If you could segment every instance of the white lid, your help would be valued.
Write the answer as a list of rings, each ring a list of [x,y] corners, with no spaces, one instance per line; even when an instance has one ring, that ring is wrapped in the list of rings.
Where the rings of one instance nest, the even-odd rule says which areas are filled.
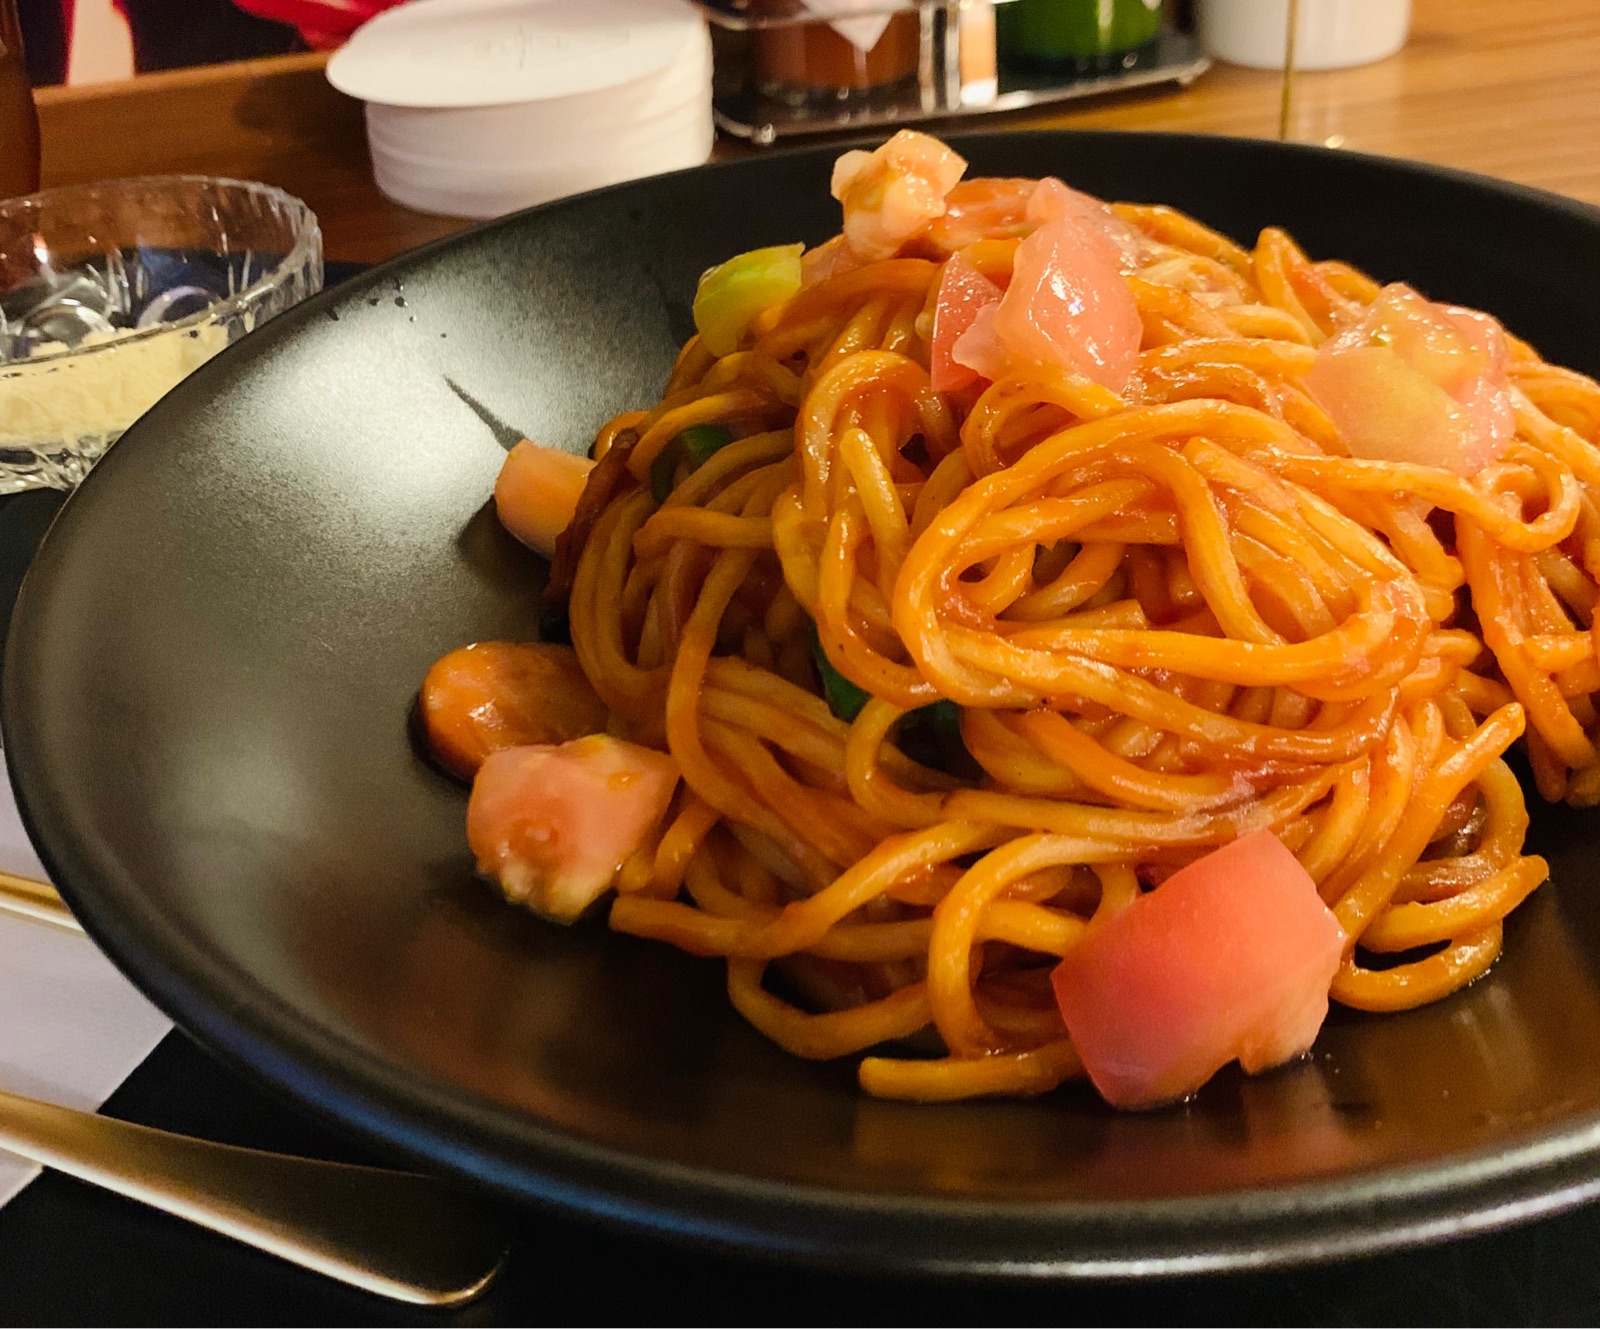
[[[662,70],[672,70],[696,41],[704,42],[703,19],[681,0],[427,0],[418,0],[387,11],[362,27],[328,62],[327,77],[338,90],[368,102],[398,106],[442,108],[497,105],[547,100],[618,87]]]

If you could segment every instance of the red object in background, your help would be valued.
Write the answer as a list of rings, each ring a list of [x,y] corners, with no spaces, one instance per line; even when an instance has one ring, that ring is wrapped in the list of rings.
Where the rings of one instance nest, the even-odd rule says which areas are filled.
[[[21,44],[20,27],[15,0],[0,0],[0,199],[32,193],[39,186],[40,144],[35,108]]]
[[[341,45],[357,28],[376,15],[403,2],[403,0],[233,0],[238,8],[258,17],[292,25],[298,30],[308,45],[321,50]]]

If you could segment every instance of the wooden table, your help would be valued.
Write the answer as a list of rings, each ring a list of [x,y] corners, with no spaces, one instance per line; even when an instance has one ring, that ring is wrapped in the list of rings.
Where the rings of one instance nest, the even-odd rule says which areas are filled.
[[[1297,140],[1432,161],[1504,177],[1600,204],[1600,3],[1595,0],[1415,0],[1412,38],[1401,54],[1373,66],[1297,76],[1291,133]],[[39,91],[46,185],[131,174],[185,172],[246,177],[273,183],[304,199],[321,219],[329,259],[374,262],[467,225],[462,220],[427,216],[389,202],[374,189],[367,157],[360,104],[332,90],[321,73],[325,56],[312,54],[150,75],[123,83]],[[1218,65],[1186,89],[1122,95],[1060,109],[962,121],[962,127],[1060,127],[1168,130],[1276,137],[1280,80],[1276,73]]]

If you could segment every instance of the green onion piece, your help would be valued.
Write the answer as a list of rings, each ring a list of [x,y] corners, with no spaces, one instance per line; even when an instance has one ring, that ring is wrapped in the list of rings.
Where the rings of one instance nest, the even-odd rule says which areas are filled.
[[[980,779],[982,771],[966,747],[960,730],[961,709],[955,702],[945,699],[907,713],[898,723],[894,741],[907,756],[923,765],[963,778]],[[853,723],[871,695],[841,673],[828,658],[812,623],[812,653],[826,699],[835,717]]]
[[[840,673],[828,658],[822,647],[813,624],[813,657],[823,686],[824,694],[833,713],[842,720],[853,723],[868,700],[870,694]]]
[[[650,470],[650,486],[652,497],[658,506],[664,503],[674,488],[677,467],[681,457],[680,450],[673,444],[669,444],[652,462]]]
[[[982,771],[966,747],[960,731],[960,707],[948,698],[907,713],[896,727],[894,741],[904,754],[920,764],[965,779],[981,779]]]
[[[718,450],[733,441],[733,432],[724,426],[707,424],[688,427],[672,440],[651,465],[650,486],[653,499],[659,505],[664,503],[674,487],[678,465],[687,459],[690,471],[696,469]]]
[[[716,452],[734,440],[733,432],[725,426],[712,424],[691,425],[678,434],[678,440],[685,449],[692,469],[698,468]]]
[[[960,707],[952,700],[944,699],[919,709],[916,714],[924,717],[929,727],[942,744],[954,743],[964,745],[960,728]]]

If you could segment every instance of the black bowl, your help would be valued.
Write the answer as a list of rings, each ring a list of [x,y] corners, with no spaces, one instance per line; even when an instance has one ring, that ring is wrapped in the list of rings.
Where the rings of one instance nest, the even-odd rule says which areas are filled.
[[[753,245],[823,238],[837,226],[826,149],[762,157],[633,184],[531,211],[401,258],[283,315],[184,382],[131,430],[65,506],[24,584],[9,639],[2,714],[10,774],[38,849],[93,937],[177,1022],[230,1062],[372,1140],[515,1197],[659,1231],[877,1269],[1020,1273],[1130,1273],[1284,1262],[1417,1240],[1575,1203],[1600,1185],[1600,932],[1593,881],[1600,817],[1540,809],[1532,847],[1551,856],[1555,876],[1509,924],[1506,956],[1483,981],[1443,1003],[1398,1017],[1334,1013],[1310,1058],[1257,1080],[1224,1073],[1189,1104],[1141,1115],[1114,1114],[1079,1086],[1035,1100],[922,1107],[863,1099],[848,1066],[798,1062],[763,1041],[727,1007],[719,966],[585,925],[565,931],[513,910],[473,878],[463,832],[464,792],[421,760],[407,732],[413,693],[432,658],[461,641],[533,632],[542,564],[502,534],[486,504],[506,444],[521,435],[579,450],[614,411],[653,401],[689,324],[689,299],[703,267]],[[1246,242],[1265,224],[1286,224],[1310,250],[1496,313],[1556,361],[1600,371],[1600,213],[1570,201],[1448,171],[1302,147],[1204,138],[1097,133],[988,136],[957,140],[978,173],[1059,175],[1104,197],[1171,202]]]

